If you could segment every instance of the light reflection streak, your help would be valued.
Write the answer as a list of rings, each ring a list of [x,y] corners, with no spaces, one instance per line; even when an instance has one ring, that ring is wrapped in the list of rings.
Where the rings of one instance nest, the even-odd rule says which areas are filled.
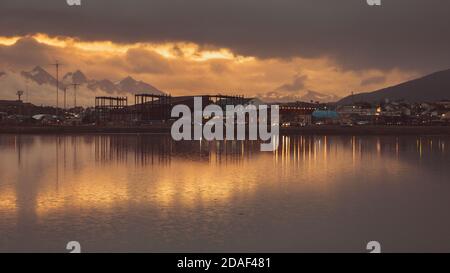
[[[0,136],[2,171],[0,175],[0,210],[12,216],[20,213],[19,207],[28,212],[33,210],[38,218],[61,211],[98,209],[112,210],[135,202],[145,206],[186,207],[202,206],[230,202],[235,196],[256,194],[258,188],[294,175],[303,181],[319,189],[332,181],[324,181],[327,172],[333,173],[337,177],[360,169],[368,161],[372,164],[382,166],[387,171],[383,175],[394,174],[406,164],[400,160],[402,153],[418,154],[422,158],[424,148],[437,150],[444,156],[447,139],[434,140],[420,137],[415,139],[416,147],[400,138],[335,137],[319,136],[282,136],[279,150],[269,153],[259,152],[260,146],[258,142],[246,141],[202,142],[201,148],[196,142],[174,142],[167,137],[129,136],[99,136],[36,137]],[[371,151],[376,151],[378,158],[383,148],[383,161],[371,158]],[[261,173],[273,178],[264,182],[260,181]],[[53,146],[55,153],[42,153]]]

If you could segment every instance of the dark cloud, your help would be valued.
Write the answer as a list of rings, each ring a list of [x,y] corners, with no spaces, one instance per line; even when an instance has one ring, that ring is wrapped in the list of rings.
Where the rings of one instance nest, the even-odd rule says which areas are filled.
[[[5,67],[16,70],[26,70],[36,66],[41,66],[47,68],[51,67],[55,60],[59,60],[63,64],[62,71],[66,71],[71,69],[88,68],[100,77],[123,77],[122,73],[133,74],[172,74],[172,69],[169,61],[159,54],[153,51],[139,48],[133,48],[128,50],[123,56],[113,55],[105,55],[107,56],[93,54],[88,57],[79,54],[75,48],[61,48],[41,43],[31,37],[26,37],[18,40],[15,44],[8,46],[4,45],[0,45],[0,68]]]
[[[428,71],[449,68],[450,62],[450,22],[448,18],[450,7],[450,1],[434,0],[384,0],[382,7],[369,7],[364,0],[213,0],[152,0],[148,1],[134,0],[84,0],[82,7],[68,7],[64,0],[0,0],[0,35],[14,36],[41,32],[53,35],[75,36],[87,40],[112,40],[118,42],[138,42],[191,41],[204,46],[209,45],[232,48],[236,53],[264,58],[290,58],[295,56],[308,57],[328,56],[334,58],[346,69],[356,70],[370,68],[390,69],[395,68]]]
[[[307,80],[307,76],[305,75],[298,75],[300,76],[296,76],[293,80],[292,83],[287,83],[282,85],[275,90],[277,91],[279,91],[296,92],[304,89],[305,85],[305,81]]]
[[[386,77],[384,76],[373,76],[375,77],[370,77],[362,80],[360,84],[361,86],[365,86],[375,84],[381,84],[385,82],[386,81]]]
[[[39,43],[32,38],[24,38],[17,41],[17,43],[12,46],[4,46],[0,45],[0,65],[5,67],[26,68],[36,64],[42,65],[51,64],[55,60],[51,57],[57,55],[57,50],[53,49],[49,46]]]

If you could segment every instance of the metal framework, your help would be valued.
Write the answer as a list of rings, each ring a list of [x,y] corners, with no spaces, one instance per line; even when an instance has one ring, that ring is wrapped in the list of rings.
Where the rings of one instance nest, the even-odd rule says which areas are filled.
[[[137,121],[141,122],[162,121],[168,121],[171,117],[171,111],[174,105],[179,103],[184,104],[193,109],[194,105],[194,96],[177,97],[173,97],[169,95],[139,94],[136,94],[134,100],[134,105],[128,106],[128,101],[127,97],[95,97],[95,111],[97,122],[128,122]],[[221,107],[225,110],[226,105],[244,105],[248,100],[242,95],[238,95],[234,96],[230,95],[209,95],[197,96],[203,98],[203,108],[208,104],[215,104]]]
[[[162,120],[167,121],[170,117],[170,113],[172,106],[172,97],[169,95],[140,94],[135,94],[135,99],[134,114],[137,120],[145,121],[158,120]]]
[[[241,105],[245,104],[246,100],[244,96],[245,95],[234,95],[236,96],[230,95],[224,95],[219,94],[215,95],[208,95],[203,97],[208,97],[208,100],[217,105],[225,109],[226,105]]]
[[[127,121],[130,117],[130,112],[128,108],[128,97],[95,97],[95,110],[97,121]]]

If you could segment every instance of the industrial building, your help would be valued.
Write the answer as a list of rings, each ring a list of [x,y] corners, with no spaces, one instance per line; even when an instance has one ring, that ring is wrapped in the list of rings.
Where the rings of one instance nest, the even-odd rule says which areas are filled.
[[[135,94],[134,105],[128,105],[128,98],[124,97],[95,97],[95,119],[98,124],[104,124],[113,123],[118,124],[122,123],[137,125],[163,123],[168,122],[171,118],[171,110],[176,105],[185,105],[194,111],[194,97],[202,97],[202,105],[205,106],[211,104],[215,104],[221,106],[224,110],[226,105],[244,105],[251,100],[240,95],[235,96],[225,95],[207,95],[183,96],[173,97],[169,95]]]

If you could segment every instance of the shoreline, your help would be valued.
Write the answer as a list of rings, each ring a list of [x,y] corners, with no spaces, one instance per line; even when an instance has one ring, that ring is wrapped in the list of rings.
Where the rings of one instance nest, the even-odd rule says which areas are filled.
[[[450,126],[381,126],[375,125],[347,127],[331,125],[324,125],[322,126],[314,126],[291,128],[280,128],[280,134],[285,135],[431,135],[450,136]],[[170,134],[171,127],[160,127],[156,126],[148,127],[107,127],[85,126],[51,126],[45,127],[23,126],[6,126],[0,128],[0,134]]]

